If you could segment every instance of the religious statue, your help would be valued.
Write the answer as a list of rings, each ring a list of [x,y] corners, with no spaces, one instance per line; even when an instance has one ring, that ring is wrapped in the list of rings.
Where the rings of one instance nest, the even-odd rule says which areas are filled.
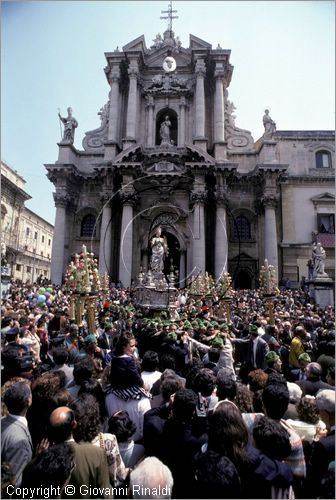
[[[156,49],[160,48],[163,42],[163,39],[161,34],[159,33],[157,34],[155,39],[153,39],[154,45],[153,47],[157,48]]]
[[[159,225],[156,229],[155,234],[151,241],[152,254],[151,259],[150,268],[151,266],[152,271],[158,272],[162,272],[163,268],[163,262],[165,257],[168,256],[168,248],[166,238],[161,236],[162,229]]]
[[[72,116],[72,109],[73,108],[69,107],[67,108],[68,116],[66,117],[62,117],[59,112],[58,114],[59,118],[62,122],[64,125],[64,133],[62,141],[65,142],[73,144],[74,140],[75,128],[77,128],[78,124],[77,120]]]
[[[6,243],[3,241],[1,241],[1,265],[3,266],[7,265],[7,257],[6,259],[7,250]]]
[[[171,123],[168,116],[169,115],[165,116],[165,120],[161,123],[160,130],[161,144],[170,144],[170,131]]]
[[[327,273],[325,271],[325,265],[326,253],[322,246],[320,242],[317,242],[319,243],[313,245],[312,250],[312,259],[314,268],[313,271],[313,276],[314,278],[323,277],[328,277]]]
[[[265,130],[263,137],[265,139],[271,139],[273,134],[276,130],[276,125],[269,115],[269,110],[267,109],[265,109],[265,113],[263,117],[263,122]]]

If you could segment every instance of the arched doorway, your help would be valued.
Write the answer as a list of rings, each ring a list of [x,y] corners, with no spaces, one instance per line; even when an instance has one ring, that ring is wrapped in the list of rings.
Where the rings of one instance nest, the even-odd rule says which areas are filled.
[[[177,115],[175,111],[169,108],[164,108],[157,113],[156,120],[156,132],[155,145],[161,145],[160,128],[161,124],[164,120],[167,115],[171,123],[170,132],[170,138],[173,143],[171,144],[177,145],[178,137],[178,120]]]
[[[252,287],[252,281],[250,273],[246,270],[239,270],[234,281],[234,288],[237,289],[251,289]]]

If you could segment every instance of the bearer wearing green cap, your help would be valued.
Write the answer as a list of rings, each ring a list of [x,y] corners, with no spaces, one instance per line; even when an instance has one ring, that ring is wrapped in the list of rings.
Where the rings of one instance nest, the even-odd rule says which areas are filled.
[[[263,371],[268,374],[269,374],[273,372],[277,372],[281,373],[282,365],[282,363],[279,355],[274,351],[270,351],[265,355],[265,359],[267,366],[267,368]]]
[[[305,353],[300,354],[298,359],[300,368],[292,369],[290,372],[290,381],[293,382],[302,381],[307,379],[306,373],[306,369],[307,365],[311,362],[311,359],[307,352],[303,352]]]

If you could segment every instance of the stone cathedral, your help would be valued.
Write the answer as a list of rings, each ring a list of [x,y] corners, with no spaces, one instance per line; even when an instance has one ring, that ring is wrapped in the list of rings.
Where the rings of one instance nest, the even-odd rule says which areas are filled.
[[[147,270],[151,252],[150,241],[159,225],[167,241],[169,254],[165,261],[165,275],[173,266],[182,288],[189,277],[206,271],[217,279],[223,271],[229,271],[237,288],[254,288],[258,280],[259,270],[265,258],[276,267],[279,279],[284,276],[297,285],[302,276],[307,276],[307,261],[310,257],[312,242],[321,241],[327,252],[326,269],[332,273],[334,252],[334,131],[278,131],[267,109],[263,118],[265,134],[255,142],[249,131],[236,127],[234,105],[229,99],[229,88],[233,71],[230,61],[231,52],[219,46],[215,47],[191,34],[188,47],[184,48],[172,30],[171,17],[168,28],[162,35],[158,34],[148,49],[143,35],[117,50],[105,53],[107,65],[104,69],[108,85],[108,100],[99,113],[101,121],[100,127],[85,133],[80,151],[73,144],[77,122],[70,107],[66,118],[60,117],[64,125],[64,137],[60,143],[58,161],[45,165],[48,177],[55,187],[54,197],[56,213],[52,258],[51,280],[58,285],[62,282],[64,271],[73,254],[80,252],[83,244],[98,256],[100,273],[108,272],[112,281],[128,286],[135,282],[140,270]]]

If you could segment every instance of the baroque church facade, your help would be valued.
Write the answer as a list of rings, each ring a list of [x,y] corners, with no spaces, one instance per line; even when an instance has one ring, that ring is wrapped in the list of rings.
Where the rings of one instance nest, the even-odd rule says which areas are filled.
[[[189,48],[184,48],[171,29],[171,24],[162,36],[158,35],[149,49],[142,35],[119,50],[105,53],[107,64],[104,70],[109,87],[108,101],[100,111],[101,126],[85,134],[82,151],[74,147],[73,138],[77,124],[70,111],[67,118],[61,118],[65,128],[63,140],[59,144],[59,155],[56,163],[45,165],[48,177],[55,187],[54,197],[56,212],[52,257],[51,278],[54,283],[61,284],[66,267],[74,253],[80,253],[83,244],[99,258],[99,273],[108,273],[113,281],[128,286],[135,282],[140,270],[147,270],[151,254],[150,241],[159,225],[167,241],[170,255],[165,259],[165,275],[173,267],[178,274],[180,287],[185,286],[190,276],[206,272],[217,278],[225,271],[230,271],[235,288],[254,288],[258,282],[259,270],[265,259],[275,267],[279,278],[284,277],[297,284],[303,276],[308,277],[307,261],[311,258],[312,243],[320,240],[327,252],[326,270],[331,276],[334,269],[334,131],[277,131],[267,111],[264,116],[265,134],[255,142],[250,132],[236,127],[233,104],[229,99],[229,88],[233,70],[230,60],[230,52],[190,35]]]

